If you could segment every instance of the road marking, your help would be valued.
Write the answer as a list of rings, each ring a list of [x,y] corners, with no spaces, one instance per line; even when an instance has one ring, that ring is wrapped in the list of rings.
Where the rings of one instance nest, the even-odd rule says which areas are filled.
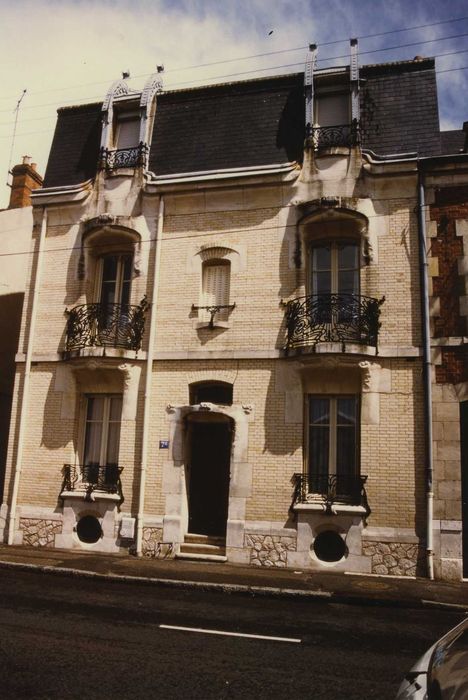
[[[160,624],[159,627],[163,629],[168,629],[180,631],[194,632],[198,633],[237,637],[257,639],[295,643],[300,643],[303,641],[298,638],[277,637],[275,636],[261,635],[233,632],[200,628],[195,628]]]

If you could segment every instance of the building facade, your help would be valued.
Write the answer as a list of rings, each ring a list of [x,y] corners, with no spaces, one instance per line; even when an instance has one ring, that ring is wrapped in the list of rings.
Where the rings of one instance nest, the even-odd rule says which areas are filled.
[[[199,557],[253,565],[415,576],[461,577],[464,559],[462,554],[460,401],[466,397],[466,344],[465,291],[446,313],[431,260],[431,325],[421,312],[426,272],[420,250],[422,237],[448,216],[453,242],[435,240],[441,251],[447,245],[464,275],[463,232],[441,194],[422,202],[421,190],[438,193],[439,160],[451,169],[464,155],[444,156],[438,118],[434,62],[427,59],[359,67],[356,41],[351,41],[349,66],[316,71],[314,45],[303,73],[178,91],[164,91],[159,72],[137,93],[125,79],[113,83],[102,103],[60,109],[43,188],[34,193],[30,272],[21,331],[1,525],[7,542],[163,557]],[[436,456],[434,461],[426,444],[433,400]],[[437,357],[435,371],[427,357],[427,325]],[[435,317],[436,297],[440,298],[441,319]],[[433,511],[433,462],[436,488],[435,515]],[[450,507],[455,487],[458,509]]]

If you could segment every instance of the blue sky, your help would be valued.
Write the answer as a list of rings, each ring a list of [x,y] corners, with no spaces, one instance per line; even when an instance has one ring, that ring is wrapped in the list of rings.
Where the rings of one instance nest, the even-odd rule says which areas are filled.
[[[468,3],[464,0],[453,0],[444,4],[430,0],[240,0],[15,0],[0,0],[2,63],[2,92],[0,96],[0,169],[5,183],[11,154],[12,164],[19,162],[22,155],[30,154],[44,173],[55,122],[56,107],[102,98],[111,82],[128,68],[135,86],[140,88],[158,63],[164,63],[166,70],[164,80],[168,88],[238,79],[301,70],[306,56],[305,47],[313,41],[319,45],[319,67],[346,63],[350,37],[359,36],[360,64],[413,58],[417,55],[436,57],[441,125],[443,129],[460,128],[467,119],[468,70],[459,70],[468,64]],[[21,104],[13,150],[14,109],[23,89],[28,89]],[[0,191],[0,207],[7,204],[9,193],[5,185]],[[389,32],[429,24],[434,25],[405,31]],[[219,61],[230,61],[211,66],[200,65]],[[436,24],[453,18],[459,21]]]

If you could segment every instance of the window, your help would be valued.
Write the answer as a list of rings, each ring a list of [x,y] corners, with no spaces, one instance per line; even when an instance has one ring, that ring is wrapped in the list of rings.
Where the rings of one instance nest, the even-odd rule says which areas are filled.
[[[312,246],[310,250],[310,279],[309,286],[312,294],[359,294],[359,288],[360,254],[359,247],[356,243],[348,241],[333,241]]]
[[[314,115],[316,126],[321,127],[326,127],[348,125],[350,122],[350,114],[349,93],[339,92],[332,92],[317,95],[315,102],[315,115]]]
[[[87,397],[84,448],[84,465],[90,465],[105,466],[118,464],[121,419],[122,399],[121,395],[102,395]]]
[[[230,276],[230,262],[226,260],[215,260],[205,261],[202,266],[202,292],[199,313],[199,320],[203,322],[210,323],[214,321],[226,322],[228,320],[229,310]],[[220,307],[213,314],[213,307]]]
[[[200,382],[189,385],[189,399],[192,406],[204,402],[208,402],[223,405],[232,405],[233,399],[233,385],[226,382],[217,382],[212,381],[208,382]]]
[[[125,149],[136,148],[139,144],[140,120],[141,119],[130,116],[124,117],[123,115],[118,118],[116,125],[115,142],[117,149]]]
[[[309,287],[311,294],[316,297],[313,305],[315,322],[336,325],[342,323],[349,323],[359,316],[360,260],[360,249],[356,243],[348,241],[332,241],[316,245],[310,248],[310,266]]]
[[[120,255],[107,255],[101,259],[101,271],[99,283],[98,298],[99,302],[103,305],[119,304],[124,305],[128,305],[130,298],[132,267],[132,254],[122,254]]]
[[[358,454],[358,435],[359,403],[357,395],[326,396],[316,395],[307,395],[307,469],[310,492],[323,494],[328,492],[332,481],[337,494],[351,494],[356,487],[356,477],[359,473]]]

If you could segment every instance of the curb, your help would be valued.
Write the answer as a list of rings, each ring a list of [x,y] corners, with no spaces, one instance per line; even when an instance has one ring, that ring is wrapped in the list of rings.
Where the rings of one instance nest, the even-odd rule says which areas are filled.
[[[322,600],[330,603],[356,605],[375,607],[388,607],[449,610],[468,613],[468,605],[422,599],[382,598],[371,598],[360,595],[335,593],[331,591],[307,590],[253,585],[195,581],[187,580],[107,573],[101,573],[79,569],[19,562],[0,561],[0,569],[41,572],[42,573],[99,580],[110,580],[122,583],[133,583],[191,590],[214,591],[232,594],[271,597],[285,597],[293,599],[301,599]]]

